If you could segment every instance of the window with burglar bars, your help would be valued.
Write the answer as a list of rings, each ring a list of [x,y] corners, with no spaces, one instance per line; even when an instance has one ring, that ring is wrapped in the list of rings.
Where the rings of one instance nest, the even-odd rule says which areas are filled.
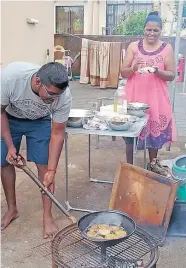
[[[78,34],[83,34],[84,32],[84,7],[82,6],[56,6],[56,33]]]
[[[115,1],[117,0],[113,1],[107,1],[106,16],[106,31],[103,31],[108,35],[117,35],[116,27],[120,22],[122,17],[126,16],[132,13],[143,12],[148,11],[146,12],[151,12],[153,9],[153,1],[149,1],[145,2],[146,1],[140,2],[139,0],[137,1],[127,1],[123,0]]]

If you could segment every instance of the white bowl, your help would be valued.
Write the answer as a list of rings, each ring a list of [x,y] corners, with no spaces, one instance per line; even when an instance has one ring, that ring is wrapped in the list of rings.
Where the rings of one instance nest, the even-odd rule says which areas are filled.
[[[149,105],[145,103],[135,102],[130,102],[132,103],[128,103],[127,108],[131,110],[144,110],[149,109]]]
[[[143,111],[145,110],[132,110],[128,109],[127,112],[129,115],[136,116],[140,118],[145,116],[146,115],[146,111],[148,110]]]

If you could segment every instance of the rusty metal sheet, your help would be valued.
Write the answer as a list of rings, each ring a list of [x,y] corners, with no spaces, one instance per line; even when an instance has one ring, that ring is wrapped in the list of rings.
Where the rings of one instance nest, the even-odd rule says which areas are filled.
[[[120,163],[117,170],[113,186],[109,207],[109,209],[113,209],[125,212],[135,220],[137,224],[143,228],[148,232],[160,239],[164,239],[166,234],[175,200],[178,186],[178,182],[171,178],[164,177],[157,174],[129,164]]]

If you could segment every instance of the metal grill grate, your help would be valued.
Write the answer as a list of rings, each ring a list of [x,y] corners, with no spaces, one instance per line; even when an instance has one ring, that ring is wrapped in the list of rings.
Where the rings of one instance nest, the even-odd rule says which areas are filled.
[[[139,267],[136,263],[143,258],[148,255],[148,259],[147,263],[151,263],[156,257],[156,249],[161,242],[157,240],[150,236],[144,231],[138,228],[136,232],[130,237],[126,240],[112,247],[107,247],[106,261],[104,265],[102,261],[103,255],[101,255],[101,248],[97,245],[92,242],[82,238],[81,234],[77,228],[76,223],[75,225],[71,225],[62,230],[57,234],[52,242],[47,242],[33,249],[36,252],[40,252],[43,257],[50,257],[59,267],[76,268],[89,268],[94,268],[92,267],[101,268],[108,267],[110,268],[115,267],[130,268],[128,267],[135,268]],[[148,267],[147,265],[144,267]]]

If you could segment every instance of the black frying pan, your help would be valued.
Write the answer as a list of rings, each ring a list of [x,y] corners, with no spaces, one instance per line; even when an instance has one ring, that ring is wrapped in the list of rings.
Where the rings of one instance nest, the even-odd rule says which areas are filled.
[[[128,215],[118,211],[114,211],[110,210],[111,211],[103,211],[90,213],[82,217],[78,222],[78,227],[83,237],[87,239],[92,241],[97,244],[104,244],[106,248],[108,246],[112,246],[123,241],[124,240],[128,238],[133,234],[136,229],[136,225],[133,219],[128,216]],[[87,233],[88,229],[94,224],[101,224],[114,225],[123,227],[126,231],[128,235],[122,238],[110,240],[102,239],[98,239],[87,237]]]

